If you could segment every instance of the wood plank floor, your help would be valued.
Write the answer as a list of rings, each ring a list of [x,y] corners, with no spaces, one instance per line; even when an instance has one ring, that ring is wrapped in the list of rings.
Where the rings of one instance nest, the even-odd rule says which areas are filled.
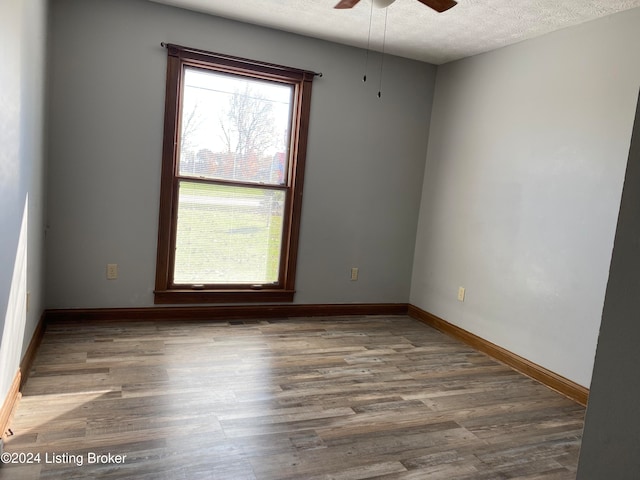
[[[5,464],[0,469],[0,479],[276,479],[477,479],[574,479],[583,427],[584,408],[530,379],[411,318],[378,316],[219,322],[105,322],[81,325],[49,325],[11,425],[14,434],[5,444],[5,452],[41,457],[31,465]]]

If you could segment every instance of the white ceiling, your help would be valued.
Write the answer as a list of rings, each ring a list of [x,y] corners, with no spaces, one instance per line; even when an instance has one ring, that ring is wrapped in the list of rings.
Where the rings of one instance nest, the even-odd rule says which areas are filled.
[[[495,49],[556,30],[636,7],[640,7],[640,0],[458,0],[458,5],[443,13],[437,13],[415,0],[398,0],[386,9],[371,8],[370,0],[363,0],[351,10],[337,10],[333,8],[338,0],[150,0],[157,2],[259,25],[367,49],[370,23],[371,27],[370,49],[381,51],[385,28],[385,13],[387,17],[386,37],[384,51],[396,55],[439,64]]]

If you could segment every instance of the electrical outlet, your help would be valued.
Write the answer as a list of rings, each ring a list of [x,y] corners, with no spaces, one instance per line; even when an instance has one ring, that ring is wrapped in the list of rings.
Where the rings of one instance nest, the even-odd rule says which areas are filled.
[[[108,280],[114,280],[118,278],[118,265],[116,264],[107,264],[106,275]]]
[[[465,296],[465,288],[463,287],[459,287],[458,292],[457,298],[460,302],[464,302]]]
[[[351,272],[351,280],[353,281],[357,281],[358,279],[359,269],[356,267],[352,267]]]

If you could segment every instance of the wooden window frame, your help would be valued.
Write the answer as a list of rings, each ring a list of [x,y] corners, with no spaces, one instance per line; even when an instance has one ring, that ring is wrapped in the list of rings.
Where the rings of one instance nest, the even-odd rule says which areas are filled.
[[[272,302],[292,302],[294,297],[304,175],[312,83],[315,73],[307,71],[194,49],[171,44],[162,45],[168,50],[160,198],[158,237],[154,303],[159,304]],[[172,283],[175,254],[175,244],[178,206],[180,118],[184,71],[186,67],[195,67],[222,73],[236,74],[257,79],[276,81],[294,86],[289,161],[289,174],[287,178],[279,277],[278,283],[266,285],[243,285],[231,284],[197,285],[187,288]]]

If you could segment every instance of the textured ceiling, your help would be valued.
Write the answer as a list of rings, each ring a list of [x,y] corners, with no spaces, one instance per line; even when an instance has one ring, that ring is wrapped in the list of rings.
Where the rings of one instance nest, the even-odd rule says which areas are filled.
[[[498,48],[556,30],[636,7],[640,7],[640,0],[458,0],[458,6],[439,14],[415,0],[397,0],[387,9],[371,8],[370,0],[363,0],[351,10],[333,10],[336,0],[151,0],[157,2],[212,14],[219,16],[363,48],[367,48],[370,22],[371,30],[370,49],[381,51],[384,36],[386,52],[435,64],[440,64]],[[385,14],[387,24],[385,36]]]

